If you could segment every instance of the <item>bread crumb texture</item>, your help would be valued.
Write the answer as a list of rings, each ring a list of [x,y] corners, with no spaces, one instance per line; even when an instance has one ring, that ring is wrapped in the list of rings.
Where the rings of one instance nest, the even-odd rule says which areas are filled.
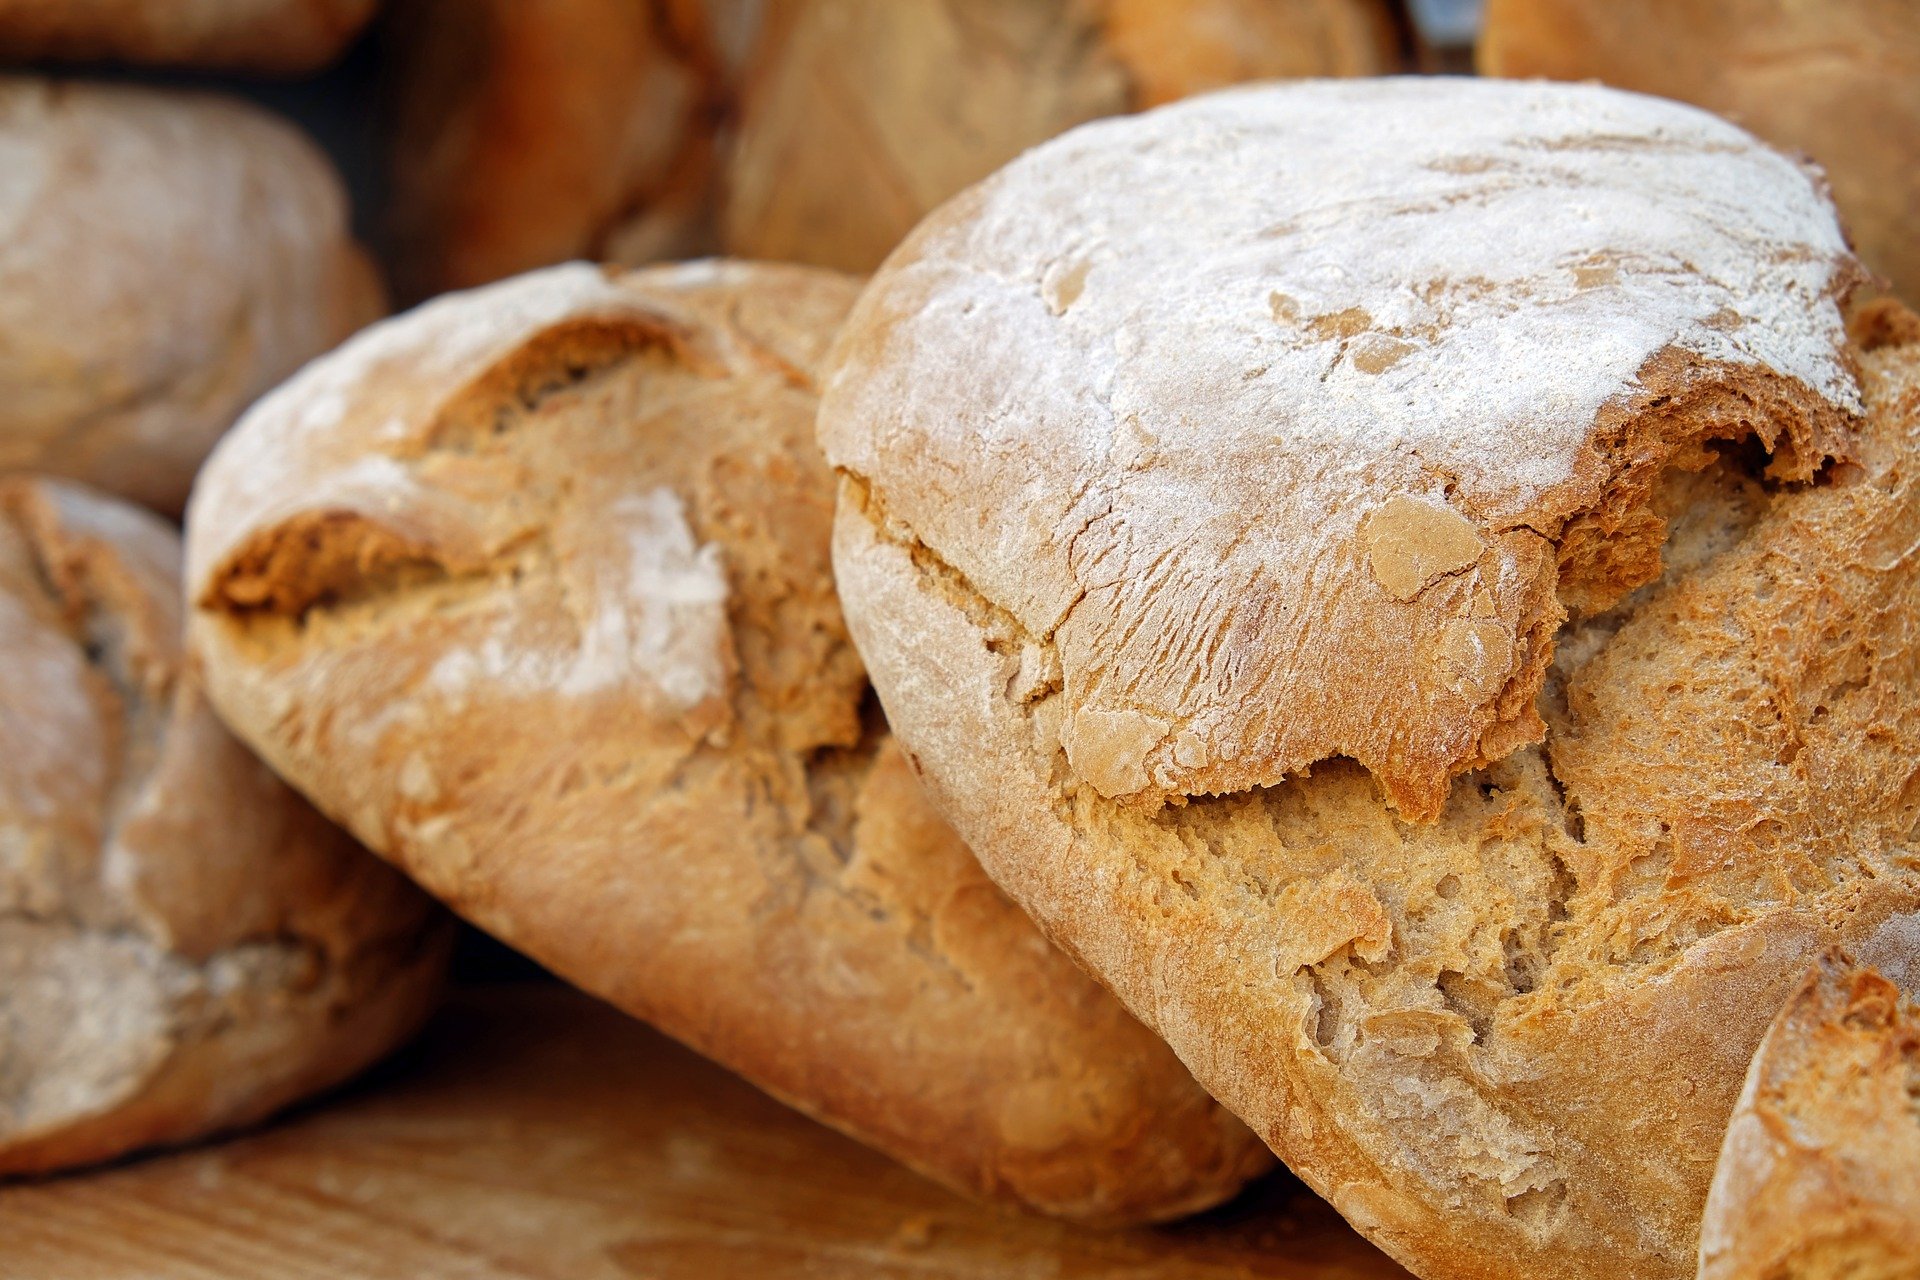
[[[1756,1054],[1722,1148],[1702,1228],[1700,1280],[1909,1280],[1920,1272],[1920,1009],[1891,978],[1835,949],[1822,955],[1770,1027]],[[1893,970],[1911,991],[1920,975],[1920,927],[1910,927],[1904,970]]]
[[[830,357],[820,431],[843,477],[834,561],[851,628],[894,726],[942,808],[1000,884],[1177,1050],[1198,1077],[1361,1229],[1424,1277],[1676,1277],[1690,1274],[1713,1160],[1754,1046],[1820,947],[1911,957],[1920,898],[1920,697],[1917,446],[1920,363],[1913,316],[1889,305],[1842,322],[1854,266],[1817,182],[1737,129],[1690,109],[1599,88],[1436,81],[1239,90],[1076,132],[1032,153],[931,218],[868,287]],[[1071,306],[1050,307],[1044,282],[1060,259],[1092,261]]]
[[[457,910],[566,977],[709,1054],[780,1097],[960,1189],[1094,1222],[1166,1218],[1219,1202],[1271,1160],[1258,1140],[1199,1088],[1171,1052],[1040,935],[923,800],[913,766],[887,733],[842,620],[829,569],[834,482],[813,438],[816,367],[859,282],[816,269],[701,262],[624,274],[570,264],[437,301],[361,335],[263,401],[217,451],[188,512],[193,634],[222,712],[287,778]]]
[[[0,482],[0,865],[0,1175],[58,1169],[240,1125],[342,1079],[390,1048],[426,1014],[442,969],[448,930],[428,899],[313,811],[219,726],[182,651],[179,540],[149,514],[65,483],[18,478]]]

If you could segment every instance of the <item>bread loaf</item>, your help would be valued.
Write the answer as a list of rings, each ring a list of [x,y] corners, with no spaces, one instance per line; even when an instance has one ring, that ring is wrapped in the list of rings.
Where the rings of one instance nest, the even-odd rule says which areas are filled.
[[[1035,150],[928,219],[872,281],[837,340],[824,382],[820,435],[843,478],[834,562],[851,629],[903,748],[991,875],[1353,1223],[1423,1277],[1675,1277],[1690,1274],[1713,1159],[1752,1050],[1814,953],[1837,942],[1878,963],[1912,948],[1920,895],[1913,760],[1920,745],[1920,654],[1906,640],[1920,585],[1909,547],[1919,515],[1920,350],[1892,311],[1857,344],[1842,327],[1855,265],[1816,179],[1734,127],[1690,108],[1594,87],[1440,79],[1261,87],[1085,127]]]
[[[1489,0],[1477,60],[1482,73],[1501,76],[1588,79],[1686,101],[1723,114],[1777,145],[1809,153],[1823,167],[1850,232],[1868,265],[1888,277],[1909,303],[1920,304],[1920,25],[1912,0],[1668,0]]]
[[[1920,1275],[1920,1011],[1892,980],[1836,951],[1823,955],[1774,1021],[1755,1056],[1726,1135],[1708,1201],[1702,1233],[1699,1280],[1909,1280]],[[1909,990],[1920,987],[1920,936],[1909,939],[1903,978]]]
[[[247,1123],[349,1076],[404,1038],[426,1013],[438,986],[449,930],[428,899],[308,807],[220,726],[182,649],[179,538],[153,516],[66,483],[18,477],[0,481],[0,1175],[52,1171]]]
[[[11,60],[117,61],[148,65],[207,68],[289,75],[311,72],[334,60],[374,14],[379,0],[135,0],[0,0],[0,57]]]
[[[169,513],[179,511],[205,452],[253,398],[379,312],[382,298],[369,263],[348,236],[345,194],[326,161],[293,129],[248,106],[197,93],[0,77],[0,266],[0,471],[31,470],[75,478]]]
[[[775,1095],[955,1187],[1091,1222],[1166,1218],[1220,1201],[1266,1162],[1258,1142],[1197,1087],[1168,1050],[1042,938],[931,812],[873,708],[828,575],[833,482],[812,438],[815,367],[857,284],[825,271],[705,262],[622,275],[575,263],[437,301],[362,335],[261,402],[210,461],[189,513],[190,594],[215,701],[238,731],[322,807],[464,915],[569,979],[728,1065]]]
[[[472,285],[577,255],[636,263],[703,250],[720,234],[736,254],[869,270],[928,209],[1024,149],[1078,123],[1240,80],[1281,76],[1375,73],[1396,65],[1399,39],[1384,0],[781,0],[678,0],[666,5],[629,0],[413,0],[400,11],[399,116],[394,153],[396,271],[409,298]]]

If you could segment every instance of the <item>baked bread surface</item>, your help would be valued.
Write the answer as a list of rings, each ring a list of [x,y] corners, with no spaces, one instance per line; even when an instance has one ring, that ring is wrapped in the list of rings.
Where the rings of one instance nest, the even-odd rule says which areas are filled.
[[[1164,1218],[1219,1202],[1268,1161],[1258,1141],[1197,1087],[1169,1050],[1038,934],[928,807],[874,708],[828,572],[834,483],[813,439],[814,369],[858,282],[812,269],[706,263],[622,275],[575,263],[437,301],[361,336],[263,401],[210,462],[188,517],[195,639],[228,720],[316,802],[460,912],[569,979],[718,1059],[781,1098],[960,1189],[1095,1222]]]
[[[1920,26],[1910,0],[1822,0],[1817,5],[1787,0],[1489,0],[1477,60],[1484,75],[1592,80],[1686,101],[1725,115],[1776,145],[1807,153],[1823,167],[1848,228],[1868,266],[1885,275],[1909,304],[1920,304]]]
[[[62,482],[13,476],[0,485],[0,1176],[51,1171],[245,1124],[345,1078],[391,1048],[424,1017],[439,986],[449,929],[429,899],[319,816],[219,725],[182,650],[179,538],[159,520],[130,506]]]
[[[255,397],[381,311],[384,302],[370,263],[348,236],[346,194],[325,159],[295,130],[254,108],[206,94],[0,76],[0,375],[0,471],[30,470],[75,478],[165,512],[177,513],[211,444]]]
[[[1768,1030],[1754,1058],[1723,1144],[1702,1227],[1700,1280],[1907,1280],[1920,1275],[1920,1008],[1901,991],[1920,988],[1920,930],[1914,930],[1904,949],[1899,983],[1835,950],[1822,955]]]
[[[9,60],[120,61],[138,64],[234,70],[288,75],[312,72],[332,61],[372,18],[379,0],[0,0],[0,54]]]
[[[1877,959],[1910,951],[1920,895],[1911,764],[1917,741],[1913,434],[1920,429],[1920,355],[1910,314],[1882,309],[1849,341],[1840,306],[1855,269],[1815,180],[1742,133],[1691,109],[1594,88],[1463,81],[1239,90],[1066,135],[944,207],[876,276],[841,333],[827,371],[820,434],[843,477],[834,562],[851,629],[899,737],[941,807],[998,882],[1358,1227],[1424,1277],[1688,1275],[1715,1153],[1752,1051],[1814,952],[1836,942]]]

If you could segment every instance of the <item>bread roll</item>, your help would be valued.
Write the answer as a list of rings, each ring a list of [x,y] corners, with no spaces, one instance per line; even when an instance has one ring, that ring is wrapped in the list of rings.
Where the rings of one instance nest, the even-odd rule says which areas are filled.
[[[880,0],[679,0],[663,5],[630,0],[409,0],[398,23],[400,112],[393,154],[397,274],[409,298],[473,285],[578,255],[636,263],[700,251],[715,241],[716,208],[736,253],[869,270],[929,208],[1027,147],[1073,124],[1239,80],[1273,76],[1377,73],[1396,64],[1399,39],[1383,0]]]
[[[724,225],[729,252],[870,271],[930,209],[1028,148],[1076,124],[1245,80],[1326,75],[1372,75],[1395,69],[1399,58],[1398,35],[1382,0],[841,0],[769,0],[766,32],[742,94],[738,140],[729,160]]]
[[[1886,977],[1836,951],[1821,956],[1761,1041],[1727,1132],[1707,1204],[1701,1243],[1699,1280],[1909,1280],[1920,1275],[1920,1008]],[[1910,938],[1906,985],[1920,987],[1920,934]]]
[[[291,128],[251,107],[199,94],[0,77],[0,376],[0,471],[34,470],[79,479],[166,512],[177,512],[210,445],[257,395],[378,313],[382,298],[369,264],[348,236],[345,194],[325,160]]]
[[[311,72],[333,61],[375,13],[378,0],[7,0],[0,0],[0,57],[10,60],[120,61],[138,64],[223,69],[288,75]]]
[[[425,1015],[438,985],[449,931],[429,900],[315,813],[220,727],[182,650],[179,538],[155,517],[73,485],[18,476],[0,482],[0,1175],[45,1172],[242,1125],[348,1077],[403,1039]]]
[[[576,263],[436,301],[358,338],[263,401],[211,460],[189,514],[190,593],[215,700],[232,723],[309,796],[459,912],[575,983],[658,1026],[801,1109],[962,1190],[1092,1222],[1162,1219],[1221,1201],[1267,1160],[1258,1142],[1195,1085],[1170,1052],[1038,934],[931,812],[873,708],[828,575],[833,483],[812,439],[815,365],[857,284],[823,271],[706,262],[623,275]]]
[[[1727,116],[1774,144],[1808,153],[1823,166],[1849,230],[1868,265],[1888,277],[1909,303],[1920,303],[1920,20],[1911,0],[1702,0],[1489,0],[1477,60],[1483,73],[1502,76],[1589,79],[1691,102]]]
[[[413,300],[581,256],[641,261],[696,252],[709,244],[717,135],[726,111],[727,92],[759,7],[750,0],[405,0],[396,10],[394,41],[397,111],[392,153],[394,269],[403,294]]]
[[[1884,323],[1871,351],[1845,337],[1841,305],[1856,268],[1815,179],[1736,128],[1693,109],[1594,87],[1432,79],[1235,90],[1075,132],[1033,151],[926,221],[863,293],[829,360],[819,428],[842,483],[834,562],[851,629],[902,745],[990,875],[1179,1052],[1196,1076],[1364,1232],[1423,1277],[1671,1277],[1689,1274],[1713,1158],[1754,1045],[1819,947],[1910,951],[1920,898],[1912,763],[1920,744],[1920,652],[1905,640],[1920,597],[1920,562],[1907,554],[1920,513],[1920,352]]]

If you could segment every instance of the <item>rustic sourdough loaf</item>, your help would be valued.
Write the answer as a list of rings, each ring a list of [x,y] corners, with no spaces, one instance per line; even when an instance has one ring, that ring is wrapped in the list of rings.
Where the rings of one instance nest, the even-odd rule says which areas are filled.
[[[1888,276],[1909,303],[1920,304],[1920,15],[1909,0],[1489,0],[1476,61],[1486,75],[1588,79],[1690,102],[1723,114],[1774,144],[1807,152],[1822,165],[1832,185],[1834,197],[1867,265]]]
[[[1432,79],[1236,90],[1073,132],[1023,158],[932,216],[873,279],[837,340],[823,391],[820,434],[843,478],[834,560],[850,626],[898,736],[942,808],[999,884],[1181,1054],[1196,1076],[1365,1232],[1425,1277],[1668,1277],[1689,1274],[1713,1158],[1752,1050],[1816,949],[1837,941],[1870,959],[1911,949],[1920,871],[1910,838],[1920,810],[1920,655],[1907,638],[1919,597],[1919,351],[1892,310],[1851,343],[1841,305],[1857,270],[1815,179],[1736,128],[1693,109],[1598,88]]]
[[[0,1175],[49,1171],[243,1124],[344,1078],[390,1048],[422,1019],[437,988],[449,929],[429,900],[313,811],[220,727],[182,650],[179,537],[152,515],[63,482],[14,477],[0,482]]]
[[[196,470],[215,439],[256,396],[379,312],[383,301],[370,265],[348,236],[345,194],[325,160],[291,127],[240,103],[181,92],[0,77],[0,377],[0,471],[33,470],[79,479],[170,513],[181,509]]]
[[[371,19],[379,0],[7,0],[0,0],[0,56],[10,60],[121,61],[138,64],[224,69],[287,75],[309,73],[332,61]]]
[[[190,592],[214,698],[230,722],[307,795],[467,917],[576,982],[737,1070],[775,1095],[958,1188],[1099,1222],[1164,1218],[1220,1201],[1268,1160],[1258,1141],[1198,1088],[1168,1049],[1042,938],[931,811],[879,718],[841,619],[828,568],[834,484],[813,440],[814,369],[857,284],[824,271],[708,262],[622,275],[575,263],[437,301],[362,335],[264,400],[210,461],[189,513]]]
[[[1855,965],[1842,951],[1825,953],[1774,1021],[1754,1058],[1723,1144],[1702,1227],[1699,1280],[1913,1280],[1920,1275],[1920,1010],[1887,975]],[[1901,983],[1910,991],[1920,984],[1920,936],[1912,939]]]

